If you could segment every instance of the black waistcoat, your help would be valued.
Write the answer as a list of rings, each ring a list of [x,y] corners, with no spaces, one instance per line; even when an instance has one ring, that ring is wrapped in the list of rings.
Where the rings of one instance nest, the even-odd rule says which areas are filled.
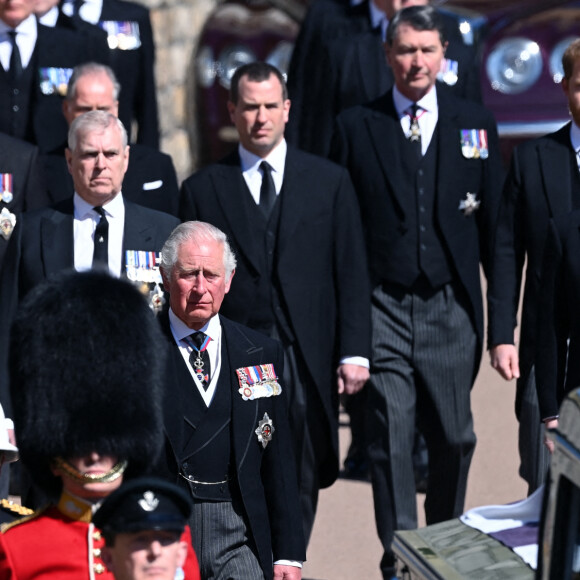
[[[208,408],[191,378],[191,396],[184,407],[183,454],[186,458],[180,467],[182,475],[187,478],[193,497],[200,500],[223,501],[231,501],[231,486],[234,474],[231,442],[232,438],[231,428],[232,422],[232,394],[231,371],[225,338],[222,332],[221,359],[221,367],[215,394]],[[229,480],[229,484],[213,485],[213,483]],[[212,483],[212,485],[205,485],[194,481]]]
[[[12,84],[6,71],[0,66],[0,112],[0,131],[21,139],[33,142],[33,131],[31,110],[34,90],[38,81],[37,60],[35,47],[31,60],[16,83]]]
[[[403,152],[401,172],[403,177],[399,194],[414,200],[415,203],[406,205],[411,209],[405,216],[406,233],[394,251],[400,259],[394,259],[385,275],[387,280],[410,288],[423,276],[433,288],[438,288],[452,279],[451,264],[435,214],[436,207],[438,152],[438,129],[436,128],[426,153],[419,161],[416,156],[413,146],[401,131],[399,135],[400,147]]]
[[[282,199],[284,192],[284,187],[279,194],[268,220],[264,215],[248,191],[244,198],[252,223],[252,229],[257,240],[262,240],[264,243],[258,244],[259,252],[259,265],[261,274],[257,286],[257,296],[255,302],[260,308],[253,308],[246,325],[271,337],[273,328],[277,325],[282,331],[289,342],[293,342],[293,333],[288,322],[282,302],[282,295],[276,270],[278,231],[280,219]]]

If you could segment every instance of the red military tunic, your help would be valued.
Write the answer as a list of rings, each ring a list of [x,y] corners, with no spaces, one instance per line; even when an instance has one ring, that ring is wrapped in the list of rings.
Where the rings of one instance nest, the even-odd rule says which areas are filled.
[[[4,525],[0,537],[0,580],[114,580],[113,574],[107,570],[101,558],[101,550],[104,546],[104,540],[99,530],[90,522],[92,514],[92,505],[63,492],[58,505],[46,508],[13,523]],[[189,527],[181,538],[188,543],[189,550],[184,568],[185,580],[200,580],[197,559],[192,547]]]

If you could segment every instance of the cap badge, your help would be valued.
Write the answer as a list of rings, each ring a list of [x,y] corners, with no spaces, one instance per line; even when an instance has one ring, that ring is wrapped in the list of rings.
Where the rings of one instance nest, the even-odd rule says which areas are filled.
[[[159,503],[159,499],[156,498],[154,492],[150,491],[147,491],[143,493],[143,498],[138,501],[138,503],[143,510],[148,512],[152,512],[158,507]]]
[[[258,427],[255,431],[258,438],[258,442],[262,444],[263,448],[266,448],[267,444],[272,440],[272,436],[275,429],[272,422],[267,413],[265,413],[263,419],[259,422]]]
[[[240,368],[236,370],[238,377],[240,387],[238,391],[241,394],[244,401],[279,395],[282,391],[273,364],[266,364]]]

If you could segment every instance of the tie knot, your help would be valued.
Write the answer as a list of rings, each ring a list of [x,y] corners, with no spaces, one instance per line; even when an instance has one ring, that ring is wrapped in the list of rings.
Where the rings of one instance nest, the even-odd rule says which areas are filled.
[[[267,162],[266,161],[262,161],[260,165],[260,167],[264,175],[270,174],[272,170],[272,169],[271,165]]]
[[[105,211],[102,206],[96,206],[92,209],[97,213],[103,218],[105,217]]]
[[[10,29],[9,31],[8,29],[8,34],[12,42],[14,42],[16,38],[17,32],[15,29]]]
[[[412,117],[410,118],[416,119],[418,118],[418,114],[421,108],[417,103],[413,103],[408,110],[408,114]]]
[[[198,351],[203,349],[204,346],[207,346],[206,341],[209,342],[208,338],[206,334],[202,332],[196,332],[189,336],[193,344],[197,349]]]

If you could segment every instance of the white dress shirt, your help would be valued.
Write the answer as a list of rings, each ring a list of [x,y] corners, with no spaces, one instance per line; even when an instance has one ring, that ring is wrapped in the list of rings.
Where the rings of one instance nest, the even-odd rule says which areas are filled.
[[[271,151],[267,157],[262,158],[250,152],[240,144],[239,151],[243,176],[247,184],[251,194],[256,204],[259,204],[262,181],[262,173],[260,166],[262,161],[268,162],[272,168],[272,176],[276,191],[276,195],[279,195],[283,183],[285,162],[287,150],[287,146],[286,142],[283,138],[282,141]]]
[[[35,46],[38,34],[36,17],[31,15],[16,27],[16,42],[19,49],[23,69],[27,67],[31,59]],[[10,66],[10,59],[12,51],[12,43],[7,31],[14,30],[0,19],[0,62],[5,71],[8,71]]]
[[[386,13],[379,9],[373,0],[369,1],[369,10],[371,25],[373,29],[381,27],[381,34],[383,42],[387,41],[386,40],[386,31],[388,27],[389,21]]]
[[[169,314],[170,325],[172,333],[196,386],[206,405],[209,407],[214,396],[221,368],[221,359],[220,355],[221,339],[221,327],[219,316],[213,316],[203,327],[198,330],[192,330],[179,318],[175,314],[170,307]],[[189,361],[190,355],[194,349],[183,339],[196,332],[202,332],[211,338],[206,350],[209,356],[211,373],[210,382],[207,390],[203,387]]]
[[[102,11],[103,0],[85,0],[80,8],[79,13],[80,18],[85,21],[96,25],[100,19]],[[74,5],[71,0],[65,1],[62,6],[62,12],[68,16],[73,16],[74,12]]]
[[[421,99],[416,103],[420,108],[418,111],[418,121],[421,134],[421,138],[422,154],[425,154],[430,143],[438,121],[438,112],[437,95],[435,87],[431,87],[433,88]],[[408,135],[410,131],[411,119],[408,112],[414,101],[412,101],[400,93],[396,86],[393,89],[393,99],[395,108],[399,116],[402,129],[405,135]]]
[[[93,210],[94,206],[83,200],[75,191],[74,198],[74,266],[77,271],[91,270],[92,266],[94,247],[94,233],[101,216]],[[120,277],[124,263],[123,256],[123,239],[125,215],[125,209],[122,194],[120,191],[110,202],[103,206],[109,226],[108,235],[108,258],[109,270],[112,276]]]
[[[42,16],[37,19],[42,25],[50,27],[55,27],[58,19],[59,14],[59,10],[58,6],[54,6]]]

